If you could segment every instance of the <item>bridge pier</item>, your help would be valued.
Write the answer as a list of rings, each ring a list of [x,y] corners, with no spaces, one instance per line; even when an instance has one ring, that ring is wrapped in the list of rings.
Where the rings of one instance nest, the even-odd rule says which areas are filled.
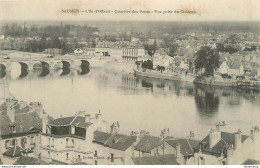
[[[33,61],[30,61],[28,64],[28,72],[31,71],[35,70],[33,68],[34,64]]]
[[[6,64],[6,68],[5,71],[7,72],[11,72],[11,61],[9,59]]]
[[[74,70],[75,68],[76,70],[75,59],[72,59],[70,63],[70,69]]]
[[[53,59],[51,59],[51,61],[49,63],[49,67],[50,73],[52,69],[53,71],[55,68],[55,63]]]

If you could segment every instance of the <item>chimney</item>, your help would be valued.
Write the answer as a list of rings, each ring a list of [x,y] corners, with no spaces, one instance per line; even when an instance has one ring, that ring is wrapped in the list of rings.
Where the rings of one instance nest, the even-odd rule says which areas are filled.
[[[15,111],[14,106],[15,102],[18,102],[16,100],[12,99],[6,99],[7,110],[7,114],[9,118],[12,123],[15,122]]]
[[[96,118],[96,122],[99,123],[101,122],[102,115],[99,109],[99,114],[98,112],[95,116]]]
[[[176,145],[176,156],[177,158],[180,157],[181,151],[181,146],[178,142]]]
[[[258,159],[260,158],[260,130],[259,126],[254,126],[253,128],[252,126],[251,133],[251,137],[253,141],[253,158],[257,160]]]
[[[120,126],[118,121],[116,122],[114,122],[110,127],[110,132],[111,134],[115,134],[119,132],[120,130]]]
[[[183,162],[181,154],[181,146],[178,142],[176,145],[176,159],[179,164],[183,164]]]
[[[212,128],[209,134],[209,147],[211,148],[215,146],[221,139],[221,132],[217,130],[212,130]]]
[[[130,135],[131,136],[137,136],[139,134],[136,132],[132,131]]]
[[[163,139],[169,136],[169,132],[170,132],[168,127],[166,130],[166,128],[162,130],[160,135],[161,139]]]
[[[226,165],[232,165],[233,164],[232,160],[233,156],[233,146],[231,145],[232,146],[228,146],[226,150],[227,150],[226,153]]]
[[[42,133],[47,133],[47,127],[48,119],[48,115],[46,114],[45,113],[42,117]]]
[[[23,109],[27,106],[27,102],[23,101],[20,101],[19,106],[20,109]]]
[[[239,128],[238,130],[235,134],[234,132],[234,149],[236,149],[241,147],[242,133]]]
[[[43,108],[41,103],[39,102],[30,102],[29,105],[30,110],[36,110],[37,113],[41,118],[43,114]]]
[[[85,123],[89,123],[90,121],[90,116],[92,115],[88,114],[86,115],[85,116]]]

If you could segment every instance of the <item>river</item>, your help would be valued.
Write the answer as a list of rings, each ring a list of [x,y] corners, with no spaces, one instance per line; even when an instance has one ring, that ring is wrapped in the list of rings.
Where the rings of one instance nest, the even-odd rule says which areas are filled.
[[[115,121],[119,121],[122,133],[129,133],[133,131],[145,130],[155,135],[159,135],[161,130],[168,127],[172,136],[179,137],[188,136],[190,131],[194,131],[196,139],[200,139],[207,135],[210,129],[215,127],[215,123],[225,121],[227,125],[221,128],[223,130],[233,132],[240,128],[244,133],[249,135],[251,127],[260,123],[260,94],[256,92],[227,88],[207,87],[185,82],[152,79],[135,77],[133,74],[128,74],[111,71],[100,68],[91,68],[80,72],[72,72],[69,70],[59,70],[52,72],[44,72],[38,70],[28,74],[22,73],[18,70],[11,73],[9,78],[2,76],[2,80],[8,80],[10,93],[15,96],[18,100],[23,100],[28,102],[35,101],[43,102],[42,103],[46,112],[55,118],[75,115],[76,112],[84,110],[93,115],[100,110],[103,115],[103,119],[110,124]]]

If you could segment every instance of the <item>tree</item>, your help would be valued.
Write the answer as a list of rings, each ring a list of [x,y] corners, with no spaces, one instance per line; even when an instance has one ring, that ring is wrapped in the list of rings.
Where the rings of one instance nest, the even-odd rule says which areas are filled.
[[[205,68],[205,75],[208,75],[213,76],[214,72],[215,69],[219,67],[219,59],[220,57],[217,51],[208,46],[202,46],[199,51],[195,54],[195,69],[198,70],[204,68]]]
[[[151,69],[153,69],[153,62],[150,60],[146,60],[148,61],[144,61],[142,64],[142,68]]]

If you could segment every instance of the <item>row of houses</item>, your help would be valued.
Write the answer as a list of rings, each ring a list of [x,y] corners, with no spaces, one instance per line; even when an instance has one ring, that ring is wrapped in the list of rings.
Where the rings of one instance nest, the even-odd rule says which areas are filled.
[[[19,102],[15,99],[8,98],[0,107],[1,117],[1,137],[0,141],[1,147],[1,160],[3,164],[16,164],[23,163],[27,160],[28,165],[28,158],[32,158],[34,164],[81,164],[104,165],[120,165],[127,164],[150,165],[154,164],[193,165],[213,164],[220,165],[232,164],[259,163],[260,153],[260,130],[258,126],[252,127],[251,131],[251,135],[245,135],[239,130],[235,132],[223,132],[220,128],[221,124],[217,124],[215,129],[211,129],[208,134],[200,141],[195,139],[193,133],[186,137],[180,138],[171,136],[169,128],[166,128],[161,131],[160,136],[155,136],[144,130],[137,132],[132,131],[128,134],[120,133],[120,123],[117,121],[110,125],[103,119],[100,111],[93,116],[83,111],[77,112],[75,116],[58,118],[54,120],[44,112],[41,104],[37,102],[27,104],[26,102]]]

